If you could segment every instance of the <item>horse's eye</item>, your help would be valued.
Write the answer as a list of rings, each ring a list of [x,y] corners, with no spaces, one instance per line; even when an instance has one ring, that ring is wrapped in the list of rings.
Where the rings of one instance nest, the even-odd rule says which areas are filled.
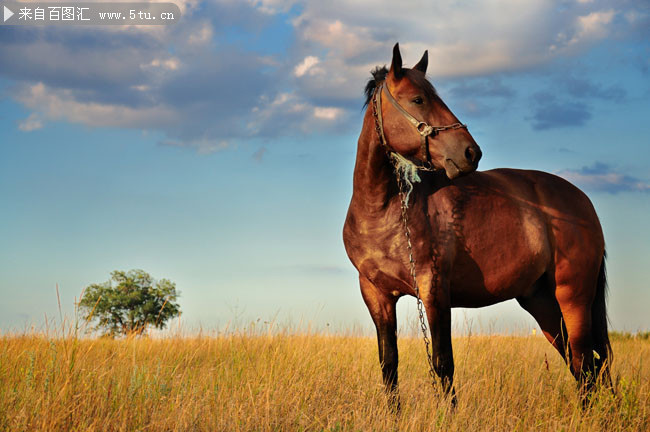
[[[419,105],[423,104],[423,99],[419,96],[418,96],[412,100],[412,102]]]

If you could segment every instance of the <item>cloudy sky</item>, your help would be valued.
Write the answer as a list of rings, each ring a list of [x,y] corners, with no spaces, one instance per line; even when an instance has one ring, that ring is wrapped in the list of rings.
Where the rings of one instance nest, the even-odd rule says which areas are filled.
[[[647,226],[650,209],[650,6],[646,0],[500,0],[380,1],[189,0],[178,3],[184,15],[175,26],[103,27],[0,27],[0,294],[0,329],[17,329],[58,315],[55,287],[58,283],[66,312],[85,285],[107,280],[112,269],[140,268],[178,283],[186,326],[212,328],[257,320],[302,325],[349,327],[371,325],[358,289],[356,275],[343,250],[341,231],[351,192],[352,171],[362,116],[362,90],[372,67],[389,63],[393,44],[399,41],[406,66],[413,64],[429,49],[429,77],[450,107],[468,127],[484,152],[480,168],[515,167],[551,171],[574,182],[589,194],[602,220],[609,254],[610,312],[613,328],[632,331],[650,328],[650,231]],[[512,302],[478,311],[456,310],[455,324],[502,328],[531,328],[533,321]],[[398,313],[405,319],[414,318],[414,302],[407,298]]]

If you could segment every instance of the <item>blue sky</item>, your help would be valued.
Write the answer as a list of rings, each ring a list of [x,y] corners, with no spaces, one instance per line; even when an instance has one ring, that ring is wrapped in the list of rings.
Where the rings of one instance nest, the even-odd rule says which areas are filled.
[[[484,152],[480,168],[511,167],[539,169],[564,176],[588,192],[602,220],[609,255],[610,315],[614,329],[635,331],[650,328],[650,230],[646,227],[650,208],[650,7],[646,1],[440,1],[436,2],[223,0],[178,2],[184,17],[172,27],[0,27],[0,294],[0,329],[21,328],[58,315],[55,286],[58,282],[66,312],[87,284],[108,280],[111,270],[139,268],[176,282],[187,328],[212,328],[258,320],[343,328],[371,325],[357,286],[356,275],[343,250],[341,231],[351,192],[352,171],[362,116],[362,90],[373,66],[389,63],[393,44],[399,41],[407,67],[429,49],[429,76],[448,105],[468,127]],[[477,311],[457,310],[453,315],[458,328],[469,322],[485,328],[531,328],[534,322],[512,302]],[[398,312],[404,321],[415,317],[414,302],[405,298]]]

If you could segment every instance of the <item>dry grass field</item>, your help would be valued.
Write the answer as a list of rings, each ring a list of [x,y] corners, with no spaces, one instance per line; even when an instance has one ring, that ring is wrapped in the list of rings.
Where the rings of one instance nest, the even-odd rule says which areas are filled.
[[[402,336],[399,343],[402,414],[397,417],[388,412],[382,390],[375,338],[371,337],[284,332],[265,335],[254,331],[204,337],[135,338],[118,340],[28,335],[0,335],[0,430],[85,431],[421,431],[441,430],[448,431],[578,430],[589,431],[650,431],[650,343],[647,339],[614,337],[616,396],[602,390],[589,410],[580,409],[573,380],[559,357],[541,336],[468,336],[455,338],[456,384],[460,401],[453,412],[428,384],[422,340]]]

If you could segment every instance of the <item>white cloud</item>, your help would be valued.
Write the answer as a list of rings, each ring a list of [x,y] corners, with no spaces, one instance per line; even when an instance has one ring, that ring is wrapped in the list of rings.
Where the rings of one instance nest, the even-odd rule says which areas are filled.
[[[146,68],[148,66],[156,68],[161,68],[173,71],[177,70],[181,64],[179,59],[174,57],[169,58],[165,59],[156,58],[151,61],[148,65],[143,65],[143,68]]]
[[[281,12],[287,12],[298,0],[248,0],[248,2],[262,12],[268,14],[275,14]]]
[[[330,120],[334,120],[338,118],[343,112],[342,108],[328,107],[314,107],[314,117],[319,119]]]
[[[596,162],[591,166],[586,166],[579,169],[569,169],[558,172],[558,175],[579,186],[587,190],[603,192],[614,194],[622,192],[650,192],[650,184],[642,180],[632,176],[618,172],[608,165],[600,162]]]
[[[197,7],[201,1],[199,0],[175,0],[174,3],[178,6],[181,11],[181,14],[186,14]],[[161,0],[155,0],[158,1],[163,1]]]
[[[493,2],[470,1],[462,7],[456,0],[440,0],[433,2],[419,2],[415,7],[418,13],[408,13],[409,6],[402,2],[360,0],[353,2],[345,0],[286,2],[276,0],[253,2],[259,7],[268,8],[271,4],[278,10],[286,10],[287,6],[296,3],[301,5],[300,14],[291,21],[296,31],[297,51],[302,59],[294,69],[294,76],[299,77],[298,87],[301,94],[309,98],[347,101],[358,96],[358,88],[368,77],[368,73],[374,66],[390,63],[392,44],[400,42],[405,65],[414,65],[425,50],[429,50],[429,73],[433,79],[482,76],[503,72],[523,70],[547,63],[558,57],[580,54],[610,34],[614,19],[618,12],[603,2],[565,3],[560,11],[556,2],[545,0],[497,0]],[[319,52],[317,67],[306,61],[315,52]]]
[[[318,129],[342,132],[359,111],[363,87],[373,66],[390,63],[392,45],[399,40],[406,66],[413,65],[427,48],[429,52],[429,73],[435,83],[441,77],[480,77],[532,68],[561,56],[577,56],[612,33],[622,39],[627,34],[644,32],[642,9],[634,3],[619,4],[609,0],[579,4],[576,0],[559,3],[547,0],[495,0],[491,2],[446,0],[406,3],[383,0],[330,1],[296,0],[216,0],[212,2],[181,0],[183,19],[173,26],[152,26],[152,30],[123,26],[92,30],[60,28],[45,29],[7,28],[13,36],[0,41],[0,75],[16,84],[13,96],[35,114],[18,125],[24,130],[39,127],[53,118],[93,126],[159,129],[171,143],[202,149],[220,149],[225,143],[251,137],[307,133]],[[279,51],[265,39],[280,24],[291,34]],[[224,33],[230,24],[251,38],[243,42]],[[477,103],[466,105],[474,113],[482,107]]]
[[[189,34],[188,39],[188,43],[191,45],[199,45],[208,42],[212,39],[213,35],[213,29],[210,23],[204,22]]]
[[[91,126],[125,127],[130,128],[139,128],[158,127],[173,122],[175,118],[173,111],[163,106],[157,106],[137,108],[114,104],[103,104],[95,102],[81,102],[76,99],[70,90],[59,90],[48,88],[42,83],[38,83],[24,88],[17,94],[16,99],[28,108],[37,112],[47,118],[54,120],[64,120],[74,123],[79,123]]]
[[[584,16],[579,16],[576,20],[576,24],[577,32],[573,38],[569,41],[569,44],[573,44],[586,41],[601,39],[607,36],[609,29],[608,27],[612,20],[615,14],[615,10],[609,10],[607,11],[593,12]]]
[[[35,130],[41,129],[43,127],[43,123],[37,113],[31,113],[26,119],[19,123],[18,128],[22,131],[29,132]]]
[[[251,110],[250,120],[247,125],[248,130],[253,134],[272,135],[285,133],[287,129],[295,132],[310,133],[330,128],[334,122],[345,121],[343,116],[345,112],[344,108],[329,106],[317,106],[307,100],[296,93],[279,93],[272,99],[265,95],[261,96],[258,105]]]
[[[345,23],[339,19],[334,18],[330,19],[324,19],[317,17],[313,19],[308,18],[308,15],[302,15],[294,21],[294,25],[300,30],[300,34],[303,40],[317,43],[331,50],[333,50],[346,59],[350,59],[355,57],[367,50],[378,47],[377,42],[373,40],[372,33],[372,27],[368,27],[351,23]]]
[[[523,2],[516,0],[501,0],[497,3],[477,2],[470,7],[459,7],[456,1],[450,0],[422,3],[417,6],[418,13],[405,13],[405,4],[398,2],[373,2],[366,0],[351,2],[340,0],[325,2],[306,2],[300,16],[293,21],[300,42],[307,46],[319,45],[327,50],[327,57],[321,62],[328,75],[340,69],[343,75],[349,68],[364,64],[375,64],[389,62],[392,45],[398,40],[411,57],[406,59],[407,64],[414,64],[425,49],[430,49],[430,72],[436,76],[474,75],[524,67],[546,60],[548,53],[547,47],[554,35],[548,28],[548,21],[556,11],[555,6],[544,0],[534,0]]]
[[[315,67],[320,61],[318,57],[312,56],[306,56],[303,61],[294,68],[294,75],[297,77],[301,77],[309,72],[310,75],[313,75],[321,70]]]

